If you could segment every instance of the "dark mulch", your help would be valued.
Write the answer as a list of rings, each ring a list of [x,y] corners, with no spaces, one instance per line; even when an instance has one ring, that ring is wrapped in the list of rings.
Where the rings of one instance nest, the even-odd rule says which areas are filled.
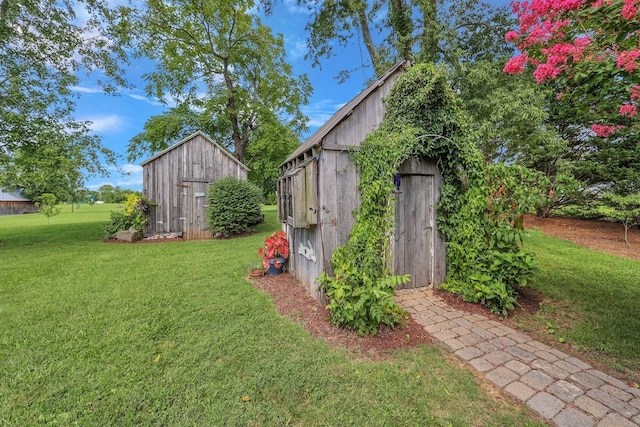
[[[309,295],[305,288],[290,274],[286,273],[278,275],[267,275],[251,280],[255,287],[269,293],[280,313],[298,323],[310,332],[313,336],[324,340],[331,345],[346,349],[359,358],[364,358],[373,360],[390,359],[394,350],[411,348],[432,343],[430,336],[422,327],[410,318],[408,323],[402,328],[392,329],[383,325],[377,335],[360,337],[355,331],[335,326],[330,321],[330,315],[324,304],[319,302]]]

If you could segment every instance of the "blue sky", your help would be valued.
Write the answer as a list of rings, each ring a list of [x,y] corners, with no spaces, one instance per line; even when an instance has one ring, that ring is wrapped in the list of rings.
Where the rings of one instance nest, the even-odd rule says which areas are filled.
[[[85,182],[85,186],[92,191],[105,184],[136,190],[142,190],[142,169],[139,165],[146,158],[141,158],[130,164],[126,159],[126,148],[131,138],[142,131],[144,123],[153,115],[161,115],[165,108],[156,100],[145,97],[143,74],[153,70],[153,63],[147,60],[135,60],[127,69],[127,78],[136,87],[132,90],[122,90],[118,96],[109,96],[102,94],[97,85],[88,79],[83,79],[75,89],[80,95],[76,115],[77,119],[91,121],[93,132],[101,137],[103,145],[122,156],[117,169],[113,167],[108,177],[89,177]],[[349,80],[341,84],[336,81],[335,77],[340,70],[358,68],[362,62],[367,63],[367,54],[359,44],[357,38],[346,49],[336,49],[336,56],[322,62],[322,68],[312,68],[310,63],[304,59],[306,48],[306,33],[304,28],[309,16],[305,7],[295,6],[295,0],[285,0],[276,4],[271,15],[263,19],[263,23],[272,27],[274,32],[283,34],[288,61],[293,67],[295,75],[307,74],[313,87],[313,92],[308,105],[302,107],[309,120],[309,133],[303,139],[314,131],[334,114],[333,113],[361,91],[372,76],[372,71],[354,72]],[[508,4],[508,0],[495,0],[489,2],[498,6]]]

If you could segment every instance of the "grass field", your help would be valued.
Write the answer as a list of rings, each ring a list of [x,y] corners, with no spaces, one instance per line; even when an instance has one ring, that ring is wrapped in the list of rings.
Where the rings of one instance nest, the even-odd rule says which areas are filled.
[[[640,262],[633,260],[593,251],[563,240],[549,237],[538,231],[529,231],[524,246],[534,252],[539,263],[539,269],[531,285],[553,300],[542,306],[536,317],[537,323],[551,326],[557,340],[563,339],[619,371],[632,371],[630,378],[640,378],[640,311]],[[528,320],[515,318],[526,327],[536,327]]]
[[[44,215],[0,216],[0,426],[51,425],[116,426],[221,426],[348,425],[389,426],[515,426],[536,425],[526,409],[496,399],[479,386],[473,375],[432,347],[395,353],[393,361],[374,362],[358,360],[313,338],[294,323],[278,315],[267,295],[254,289],[246,279],[247,266],[258,260],[256,251],[266,234],[278,228],[273,208],[266,212],[267,220],[256,235],[239,239],[126,245],[102,243],[102,229],[113,206],[83,206],[71,214],[69,206],[48,225]]]

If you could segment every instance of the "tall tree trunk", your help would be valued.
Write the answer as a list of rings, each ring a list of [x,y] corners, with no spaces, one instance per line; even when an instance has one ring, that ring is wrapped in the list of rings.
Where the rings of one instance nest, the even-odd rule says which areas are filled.
[[[389,6],[390,8],[390,22],[392,29],[396,35],[396,42],[399,54],[404,59],[408,60],[412,59],[413,33],[413,23],[411,14],[412,12],[411,7],[407,5],[405,0],[390,0]]]
[[[436,12],[437,8],[437,0],[417,0],[417,3],[421,11],[423,19],[423,26],[424,26],[420,44],[420,60],[428,62],[436,62],[438,55],[438,32],[439,32]]]
[[[223,74],[226,87],[229,93],[227,101],[227,113],[232,126],[232,138],[234,146],[234,155],[238,160],[243,161],[244,154],[247,143],[247,138],[243,138],[242,132],[240,128],[240,122],[235,97],[236,91],[229,67],[228,61],[225,59],[224,63]]]
[[[381,64],[379,63],[374,43],[371,34],[365,8],[366,8],[366,4],[362,4],[361,6],[357,7],[356,11],[357,15],[357,21],[359,25],[364,41],[366,47],[372,63],[373,64],[375,73],[378,78],[387,70],[382,70]]]

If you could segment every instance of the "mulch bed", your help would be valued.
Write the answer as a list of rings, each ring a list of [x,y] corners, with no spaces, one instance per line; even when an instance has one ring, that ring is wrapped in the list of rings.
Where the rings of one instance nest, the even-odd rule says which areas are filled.
[[[432,344],[431,337],[421,326],[411,319],[404,327],[392,329],[383,325],[377,335],[360,337],[355,331],[335,326],[330,321],[330,314],[323,304],[314,299],[294,277],[287,273],[277,275],[267,275],[251,280],[255,287],[269,293],[280,313],[298,323],[310,332],[315,337],[324,340],[332,346],[343,348],[352,353],[355,357],[373,360],[391,359],[393,350],[403,349]]]

